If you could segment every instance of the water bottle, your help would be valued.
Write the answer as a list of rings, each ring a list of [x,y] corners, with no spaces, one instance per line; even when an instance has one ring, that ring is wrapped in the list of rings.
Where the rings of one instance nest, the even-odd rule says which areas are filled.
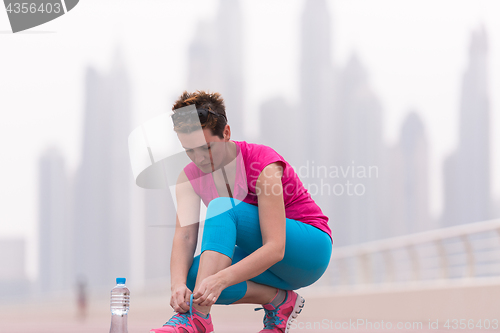
[[[111,294],[111,304],[110,304],[112,316],[111,321],[110,333],[128,333],[127,324],[127,315],[129,308],[129,303],[130,293],[129,289],[125,286],[126,278],[116,278],[116,286],[112,289]]]

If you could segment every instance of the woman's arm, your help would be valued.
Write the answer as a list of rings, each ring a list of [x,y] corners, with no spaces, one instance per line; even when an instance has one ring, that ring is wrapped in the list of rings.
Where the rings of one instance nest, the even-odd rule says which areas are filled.
[[[173,242],[170,262],[171,282],[171,286],[172,294],[177,289],[181,289],[186,285],[187,275],[192,263],[197,243],[198,235],[200,207],[200,197],[194,191],[187,177],[183,171],[179,176],[176,186],[177,212],[175,233],[173,238]],[[177,305],[183,307],[180,300],[180,296],[178,302],[174,299],[175,304],[170,304],[175,308]]]
[[[215,274],[223,281],[226,287],[248,280],[260,274],[276,263],[283,259],[285,250],[286,232],[286,220],[282,184],[281,179],[283,170],[279,163],[272,163],[265,167],[259,176],[256,185],[256,193],[258,197],[258,205],[260,225],[262,236],[263,246],[258,249],[237,263],[226,268]]]

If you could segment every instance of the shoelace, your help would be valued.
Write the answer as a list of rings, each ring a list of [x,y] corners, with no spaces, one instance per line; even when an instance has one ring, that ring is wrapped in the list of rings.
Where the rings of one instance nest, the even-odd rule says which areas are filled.
[[[189,318],[190,316],[192,320],[193,313],[192,312],[192,308],[193,294],[191,294],[190,297],[189,312],[183,313],[179,313],[173,317],[166,323],[162,326],[177,326],[178,324],[182,325],[185,324],[192,327],[191,323],[189,323]]]
[[[273,329],[284,321],[276,315],[279,309],[280,308],[276,308],[275,310],[269,310],[265,308],[255,308],[254,311],[263,310],[265,311],[265,315],[263,321],[264,325],[264,329]]]

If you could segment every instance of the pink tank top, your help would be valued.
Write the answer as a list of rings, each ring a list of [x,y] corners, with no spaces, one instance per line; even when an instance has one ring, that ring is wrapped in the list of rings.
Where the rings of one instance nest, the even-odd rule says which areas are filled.
[[[244,141],[233,141],[237,147],[237,164],[233,197],[253,205],[258,206],[258,201],[255,189],[256,182],[263,169],[268,165],[274,162],[280,162],[283,168],[282,184],[286,218],[296,220],[311,225],[327,233],[332,239],[331,230],[328,225],[329,218],[323,214],[320,208],[314,201],[294,170],[288,162],[274,150],[267,146],[259,144],[248,143]],[[206,206],[208,206],[209,202],[219,196],[211,174],[204,173],[192,162],[184,168],[185,173],[193,187],[194,191],[200,196]]]

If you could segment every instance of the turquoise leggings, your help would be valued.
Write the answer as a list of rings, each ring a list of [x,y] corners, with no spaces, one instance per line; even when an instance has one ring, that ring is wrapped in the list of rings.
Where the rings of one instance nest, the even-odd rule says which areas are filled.
[[[286,290],[295,290],[312,284],[320,278],[328,267],[332,249],[332,241],[327,233],[313,226],[286,218],[286,245],[284,258],[259,275],[249,280],[254,282]],[[259,223],[258,207],[238,200],[225,197],[220,197],[211,201],[208,206],[203,235],[201,251],[210,250],[221,253],[231,258],[233,264],[239,261],[262,246],[262,236]],[[221,293],[215,304],[231,304],[242,298],[246,294],[247,285],[245,281],[226,288]],[[194,259],[187,278],[187,285],[190,290],[194,290],[199,264],[200,257],[198,254]]]

